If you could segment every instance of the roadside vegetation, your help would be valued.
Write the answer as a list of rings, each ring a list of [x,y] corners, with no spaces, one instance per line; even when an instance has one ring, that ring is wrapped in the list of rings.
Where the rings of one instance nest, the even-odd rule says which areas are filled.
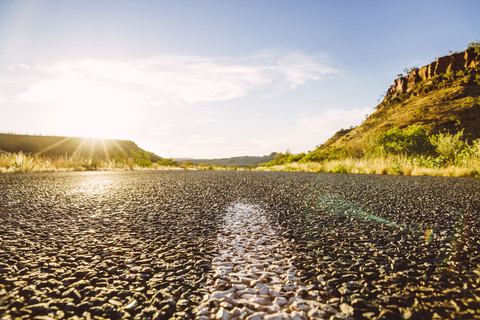
[[[90,158],[79,156],[49,156],[37,154],[13,153],[0,153],[0,173],[21,172],[51,172],[74,171],[94,171],[127,170],[137,170],[148,169],[152,170],[170,169],[178,167],[177,163],[170,159],[162,159],[153,163],[147,152],[135,151],[131,150],[130,157],[121,157],[117,156],[111,159],[106,159]]]
[[[116,157],[109,159],[88,158],[79,156],[49,156],[38,154],[14,153],[0,153],[0,173],[19,172],[97,171],[118,170],[170,170],[174,169],[193,170],[248,170],[347,173],[444,176],[465,177],[480,177],[480,139],[470,141],[464,137],[463,132],[430,134],[426,128],[416,125],[402,129],[395,127],[385,132],[370,136],[366,145],[353,148],[345,145],[319,148],[311,152],[295,154],[288,152],[276,154],[274,160],[264,164],[241,167],[236,165],[222,166],[207,164],[196,165],[190,162],[178,163],[171,159],[163,159],[156,161],[152,161],[148,152],[136,151],[131,150],[128,157]]]
[[[480,139],[469,141],[463,137],[463,131],[454,134],[448,133],[429,134],[425,127],[414,125],[403,129],[392,128],[385,132],[369,137],[369,142],[366,146],[358,148],[349,148],[345,146],[337,146],[324,149],[320,148],[306,154],[292,154],[288,152],[277,154],[274,160],[262,165],[258,170],[273,171],[293,171],[378,174],[411,175],[449,176],[462,177],[480,177]]]
[[[110,159],[92,158],[80,156],[53,156],[37,154],[30,154],[21,152],[15,153],[0,152],[0,173],[29,172],[58,172],[81,171],[111,171],[144,170],[253,170],[257,168],[257,165],[243,166],[231,165],[227,166],[223,166],[208,164],[202,164],[196,165],[190,162],[179,163],[171,159],[164,158],[156,161],[152,161],[148,152],[137,151],[131,150],[129,157],[123,157],[117,156]]]

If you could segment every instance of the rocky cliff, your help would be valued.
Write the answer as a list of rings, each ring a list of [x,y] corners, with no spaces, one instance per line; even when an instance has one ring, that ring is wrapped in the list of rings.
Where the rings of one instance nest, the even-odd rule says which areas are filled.
[[[415,68],[407,75],[396,79],[393,84],[388,90],[385,97],[387,100],[399,94],[411,93],[414,95],[427,93],[429,89],[420,92],[415,91],[415,87],[419,84],[435,77],[450,73],[477,71],[480,69],[480,50],[473,48],[469,48],[462,52],[438,58],[433,62],[420,68]]]
[[[346,130],[342,129],[326,142],[319,147],[322,149],[333,147],[342,147],[361,150],[369,144],[368,139],[393,127],[405,128],[411,125],[420,125],[426,128],[430,133],[446,132],[455,133],[463,130],[464,137],[471,141],[480,138],[480,48],[469,48],[462,52],[439,58],[424,67],[412,69],[407,76],[403,76],[395,80],[393,85],[389,88],[383,101],[376,107],[376,111],[367,118],[362,124],[355,128]]]

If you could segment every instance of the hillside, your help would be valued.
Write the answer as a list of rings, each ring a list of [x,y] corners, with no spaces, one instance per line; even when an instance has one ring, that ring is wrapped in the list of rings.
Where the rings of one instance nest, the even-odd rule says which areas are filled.
[[[126,140],[102,139],[96,139],[76,137],[43,136],[8,134],[0,134],[0,151],[15,153],[21,152],[29,154],[41,154],[51,156],[77,156],[100,159],[112,159],[118,157],[125,158],[130,156],[131,150],[138,152],[146,152],[137,146],[134,142]],[[160,161],[162,158],[152,153],[148,153],[152,161]]]
[[[351,129],[342,129],[319,148],[326,149],[333,147],[345,147],[355,154],[355,150],[360,150],[368,144],[368,138],[393,127],[404,128],[414,124],[424,126],[432,134],[443,132],[455,133],[464,130],[464,137],[471,141],[480,138],[480,47],[470,47],[465,51],[438,58],[433,62],[420,68],[412,68],[408,74],[397,78],[387,92],[382,102],[376,107],[376,111],[372,114],[358,127]]]
[[[174,159],[175,161],[180,162],[190,162],[196,165],[204,164],[207,165],[230,166],[234,166],[234,165],[242,167],[246,167],[252,165],[257,165],[268,162],[274,159],[276,153],[272,153],[267,156],[256,157],[258,156],[244,156],[227,158],[213,159],[200,159],[182,158]]]

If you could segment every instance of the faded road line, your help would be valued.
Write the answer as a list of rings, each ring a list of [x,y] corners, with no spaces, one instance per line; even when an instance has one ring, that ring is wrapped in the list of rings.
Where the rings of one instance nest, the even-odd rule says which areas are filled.
[[[228,208],[224,220],[224,224],[218,236],[218,254],[213,260],[213,273],[207,283],[206,294],[202,303],[198,309],[197,320],[216,319],[323,319],[338,311],[322,302],[318,291],[314,290],[313,286],[305,286],[301,282],[287,243],[279,234],[276,227],[269,223],[265,214],[258,205],[235,203]]]

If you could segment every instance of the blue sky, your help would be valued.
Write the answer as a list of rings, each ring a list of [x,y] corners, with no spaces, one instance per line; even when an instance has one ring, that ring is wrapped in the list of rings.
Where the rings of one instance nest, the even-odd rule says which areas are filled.
[[[295,153],[312,150],[340,129],[360,124],[376,105],[378,99],[405,67],[422,66],[451,51],[463,51],[469,42],[480,40],[480,1],[285,1],[281,0],[203,1],[106,1],[0,0],[0,131],[31,134],[110,137],[133,140],[141,147],[164,157],[199,157],[204,158],[267,154],[289,150]]]

